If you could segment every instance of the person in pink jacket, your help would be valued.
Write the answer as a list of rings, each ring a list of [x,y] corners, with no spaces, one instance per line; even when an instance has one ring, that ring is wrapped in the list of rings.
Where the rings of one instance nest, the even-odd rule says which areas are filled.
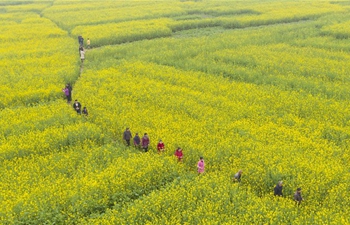
[[[182,162],[183,158],[183,153],[181,148],[179,147],[178,147],[175,152],[174,155],[177,157],[178,161],[178,162]]]
[[[204,158],[201,156],[199,161],[197,165],[198,171],[199,174],[203,174],[205,171],[205,167]]]

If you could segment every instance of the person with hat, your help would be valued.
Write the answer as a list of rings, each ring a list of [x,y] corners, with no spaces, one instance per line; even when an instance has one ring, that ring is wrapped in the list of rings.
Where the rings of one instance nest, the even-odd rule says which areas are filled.
[[[165,146],[163,142],[161,141],[163,140],[159,140],[159,141],[157,145],[158,154],[160,154],[160,153],[165,151]]]
[[[205,166],[204,159],[201,155],[200,158],[200,159],[197,165],[198,173],[199,174],[203,174],[205,170]]]
[[[277,196],[283,196],[282,192],[283,186],[283,185],[282,181],[279,181],[275,187],[274,190],[274,195]]]
[[[301,187],[297,188],[297,190],[294,195],[294,199],[297,205],[299,206],[301,203],[302,200],[303,202],[303,199],[301,195],[301,188],[299,188]]]

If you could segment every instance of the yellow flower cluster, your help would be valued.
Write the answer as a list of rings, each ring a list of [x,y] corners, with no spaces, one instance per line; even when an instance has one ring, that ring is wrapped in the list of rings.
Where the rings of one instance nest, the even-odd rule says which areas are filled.
[[[172,2],[171,4],[165,2],[141,2],[137,1],[126,3],[122,1],[113,1],[113,5],[96,3],[84,3],[82,6],[76,5],[72,9],[69,4],[63,6],[58,4],[43,11],[43,15],[49,18],[66,29],[70,30],[77,26],[118,22],[141,19],[154,19],[164,17],[175,16],[185,14],[185,10],[179,6],[179,3]],[[82,10],[80,9],[86,5],[87,10]],[[93,6],[93,8],[89,7]]]
[[[158,20],[148,20],[132,21],[116,23],[109,23],[96,25],[80,26],[75,27],[72,31],[72,35],[79,36],[80,34],[84,34],[84,36],[93,40],[92,47],[104,46],[102,45],[118,44],[126,42],[138,41],[139,40],[171,36],[172,32],[167,26],[171,21],[167,19],[160,19]]]
[[[350,30],[349,25],[350,27],[350,22],[341,22],[336,24],[325,26],[322,30],[327,33],[331,34],[338,38],[341,38],[346,39],[350,37]]]
[[[182,168],[175,166],[176,162],[168,157],[155,157],[151,155],[143,155],[133,154],[119,146],[111,146],[97,147],[92,140],[83,142],[80,146],[71,146],[68,151],[59,152],[53,151],[47,155],[40,155],[1,162],[1,180],[0,189],[7,191],[1,193],[1,224],[17,224],[21,223],[38,224],[43,224],[50,220],[65,224],[72,224],[92,213],[104,212],[110,206],[120,207],[170,182],[178,176]]]
[[[184,147],[185,163],[193,169],[200,155],[205,155],[208,173],[204,183],[199,185],[196,180],[190,179],[188,186],[181,188],[177,186],[164,190],[164,194],[172,197],[166,198],[158,192],[142,200],[136,205],[125,208],[121,216],[119,210],[113,211],[108,215],[92,222],[128,223],[136,216],[138,223],[149,221],[164,221],[170,224],[177,216],[178,223],[196,223],[199,215],[219,210],[227,200],[221,192],[213,191],[218,194],[211,197],[205,196],[207,208],[197,209],[199,214],[195,213],[199,203],[192,193],[188,196],[188,190],[207,189],[209,183],[218,186],[226,186],[222,193],[233,192],[238,199],[233,200],[224,211],[221,221],[232,221],[230,208],[237,208],[245,212],[237,216],[247,223],[276,223],[276,213],[272,213],[271,208],[282,208],[277,217],[282,221],[293,220],[303,222],[294,212],[294,204],[290,200],[296,187],[303,186],[308,198],[303,215],[306,220],[320,222],[321,218],[307,215],[328,199],[333,198],[327,190],[334,184],[338,188],[347,185],[334,177],[347,177],[346,168],[339,164],[343,157],[350,158],[341,152],[349,150],[347,146],[349,129],[343,126],[342,113],[346,112],[346,107],[334,101],[303,94],[298,92],[281,91],[277,88],[266,88],[248,84],[232,83],[227,79],[200,73],[177,70],[170,67],[135,62],[98,70],[88,68],[82,77],[79,98],[89,102],[92,114],[90,118],[103,127],[110,127],[110,133],[115,126],[121,128],[116,137],[120,137],[124,127],[130,127],[135,132],[148,132],[154,147],[156,141],[161,138],[167,144],[167,149],[174,150],[178,145]],[[243,197],[241,191],[236,192],[230,181],[235,169],[245,168],[244,189],[249,197]],[[279,179],[285,180],[285,193],[288,197],[280,202],[272,199],[270,195],[272,188]],[[333,221],[340,221],[347,216],[335,217],[328,213],[328,209],[323,208],[324,216]],[[218,199],[217,209],[209,199]],[[219,218],[214,215],[207,220],[213,222]],[[323,121],[332,121],[337,126],[333,127]],[[166,155],[172,156],[173,151],[167,151]],[[333,195],[347,191],[343,189]],[[164,212],[164,207],[172,209]],[[165,219],[159,215],[166,214]],[[186,204],[193,205],[190,209]],[[147,213],[137,214],[146,210]],[[252,197],[261,196],[263,199]]]
[[[1,65],[0,77],[0,91],[2,94],[0,97],[0,108],[16,105],[30,105],[33,103],[52,100],[62,95],[62,88],[66,82],[73,82],[78,75],[77,61],[78,57],[78,49],[71,49],[73,40],[67,36],[67,32],[60,29],[51,21],[47,19],[38,17],[39,15],[31,13],[23,13],[22,18],[15,13],[7,18],[8,23],[0,27],[0,36],[2,43],[0,47],[1,54],[0,67]]]

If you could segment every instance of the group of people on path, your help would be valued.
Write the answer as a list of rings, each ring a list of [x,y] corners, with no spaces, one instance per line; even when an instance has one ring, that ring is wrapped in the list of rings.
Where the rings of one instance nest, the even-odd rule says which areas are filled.
[[[78,114],[82,114],[86,116],[88,116],[88,111],[86,107],[83,107],[83,110],[81,110],[81,103],[77,100],[75,100],[74,104],[73,102],[73,107],[77,113]]]
[[[283,187],[283,183],[282,181],[278,181],[277,185],[274,188],[274,195],[277,196],[283,197],[283,192],[282,194]],[[293,198],[294,196],[294,200],[298,206],[299,205],[300,205],[303,200],[302,196],[301,195],[301,188],[297,188],[296,193],[295,191]],[[233,180],[235,182],[241,182],[241,177],[243,172],[244,171],[240,170],[234,175]]]
[[[277,196],[283,197],[282,188],[283,190],[283,183],[282,181],[278,181],[278,182],[274,189],[274,195]],[[302,196],[301,195],[301,188],[299,187],[294,194],[293,199],[294,197],[294,200],[298,206],[300,205],[303,200]]]
[[[123,133],[123,139],[128,147],[131,145],[131,140],[133,139],[133,143],[135,148],[141,148],[145,151],[143,152],[148,152],[149,144],[150,146],[150,139],[147,133],[144,133],[143,137],[141,139],[137,132],[133,138],[132,134],[129,127],[127,127]],[[201,155],[199,162],[197,163],[198,173],[201,174],[205,172],[205,166],[204,159]],[[181,147],[177,147],[174,154],[179,162],[182,162],[183,158],[183,152]],[[159,155],[165,151],[165,145],[161,138],[157,144],[157,149]]]
[[[150,139],[147,133],[144,133],[143,137],[141,139],[138,133],[135,134],[135,137],[132,136],[132,134],[129,128],[126,128],[126,129],[123,134],[123,140],[125,140],[127,146],[130,146],[131,140],[133,138],[133,143],[135,148],[141,148],[145,151],[143,152],[148,152],[149,145],[150,143]],[[163,147],[158,149],[164,152],[165,147],[163,142]],[[161,140],[160,141],[161,143]]]
[[[78,37],[79,46],[83,46],[84,44],[84,39],[80,34]],[[90,40],[88,37],[87,42],[87,48],[89,49],[91,47],[90,44]]]
[[[86,107],[82,107],[84,108],[82,110],[81,103],[77,100],[75,100],[72,106],[77,113],[78,114],[82,114],[86,116],[88,116],[88,111]],[[65,88],[62,90],[64,93],[66,97],[68,105],[69,104],[71,104],[72,98],[72,93],[73,89],[71,85],[70,84],[66,84]]]
[[[80,34],[78,37],[79,47],[79,51],[81,62],[82,63],[84,62],[85,56],[84,43],[84,39]],[[90,40],[88,37],[87,42],[87,48],[90,49]]]
[[[86,116],[88,116],[88,111],[86,107],[83,107],[83,110],[81,104],[78,100],[75,100],[72,106],[77,113],[78,114],[82,114]],[[80,35],[78,36],[79,48],[79,52],[81,60],[82,64],[85,58],[84,42],[84,38]],[[70,84],[66,84],[65,88],[62,90],[64,93],[66,97],[68,105],[69,104],[70,104],[72,100],[72,93],[73,89],[71,85]],[[87,48],[90,48],[90,41],[88,37],[87,44]]]
[[[123,135],[123,139],[128,147],[132,144],[131,143],[132,137],[133,139],[133,143],[135,148],[141,148],[146,152],[148,151],[150,140],[150,139],[146,132],[142,138],[140,138],[137,132],[134,138],[132,134],[129,127],[127,127],[124,132]],[[205,166],[204,157],[202,156],[201,155],[197,164],[197,170],[198,174],[203,174],[205,171]],[[283,188],[283,182],[279,181],[275,187],[274,190],[274,195],[277,196],[283,196],[282,190]],[[177,159],[178,162],[182,162],[184,156],[183,151],[181,147],[177,147],[174,154]],[[301,188],[298,188],[294,195],[294,200],[296,201],[297,205],[300,205],[303,200],[302,196],[301,195]],[[165,151],[165,146],[164,142],[160,139],[157,145],[157,150],[159,155],[160,154]],[[244,171],[240,170],[234,175],[233,180],[235,182],[241,182],[241,178]]]

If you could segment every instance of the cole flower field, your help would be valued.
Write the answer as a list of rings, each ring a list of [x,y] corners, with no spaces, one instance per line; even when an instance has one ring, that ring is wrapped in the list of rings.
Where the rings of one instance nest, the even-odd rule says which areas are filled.
[[[0,0],[0,35],[2,42],[0,46],[0,125],[0,224],[345,224],[349,224],[350,156],[349,149],[350,137],[349,16],[350,5],[345,1],[215,1],[211,0],[193,1],[164,0],[155,2],[147,1],[38,1]],[[148,133],[150,140],[149,152],[126,146],[122,137],[127,126],[134,135]],[[89,110],[89,116],[76,114],[71,104],[67,104],[62,90],[68,82],[73,86],[73,97]],[[77,38],[80,34],[84,37],[85,59],[82,64],[78,51],[79,46]],[[298,207],[292,196],[299,186],[302,190],[303,202]],[[274,197],[273,190],[278,181],[283,181],[283,197]],[[205,159],[205,174],[197,174],[197,163],[201,155]],[[183,162],[178,162],[173,153],[177,147],[182,147],[184,155]],[[165,144],[166,151],[159,155],[156,147],[160,138]],[[242,182],[233,182],[233,176],[239,170],[243,171]],[[86,42],[88,38],[92,41],[89,49]]]

